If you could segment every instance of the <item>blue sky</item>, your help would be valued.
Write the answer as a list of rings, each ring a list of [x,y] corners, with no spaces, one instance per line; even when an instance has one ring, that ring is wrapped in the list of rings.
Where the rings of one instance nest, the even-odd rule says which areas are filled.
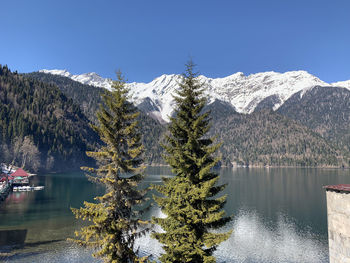
[[[268,71],[306,70],[325,81],[330,82],[350,79],[350,1],[296,0],[244,0],[240,1],[228,0],[179,0],[175,1],[159,0],[130,0],[126,1],[112,0],[73,0],[69,1],[27,0],[16,0],[6,1],[0,0],[1,29],[0,34],[0,64],[8,64],[13,71],[29,72],[41,69],[66,69],[75,74],[95,71],[104,77],[114,77],[114,72],[120,68],[124,73],[129,81],[148,82],[162,74],[181,73],[188,58],[192,57],[201,74],[211,77],[223,77],[240,71],[246,74]]]

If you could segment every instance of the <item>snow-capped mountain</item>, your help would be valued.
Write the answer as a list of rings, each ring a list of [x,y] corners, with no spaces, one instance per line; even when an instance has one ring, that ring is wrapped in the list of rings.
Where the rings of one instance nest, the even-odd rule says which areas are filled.
[[[350,89],[350,81],[340,82],[329,84],[312,75],[305,71],[290,71],[285,73],[269,72],[257,73],[246,76],[241,72],[222,78],[213,79],[200,75],[198,80],[206,86],[206,94],[211,102],[217,99],[230,103],[239,113],[251,113],[259,103],[267,97],[274,96],[275,100],[273,108],[275,110],[279,108],[286,100],[294,94],[300,91],[306,91],[316,86],[340,86]],[[156,117],[163,120],[168,121],[169,117],[173,112],[174,102],[172,95],[178,87],[178,83],[181,82],[181,75],[163,75],[148,83],[137,83],[135,82],[127,84],[131,91],[132,98],[136,104],[146,109]],[[82,83],[110,89],[112,81],[111,79],[105,79],[94,73],[90,73],[79,75],[73,75],[65,70],[42,70],[41,72],[65,76]]]

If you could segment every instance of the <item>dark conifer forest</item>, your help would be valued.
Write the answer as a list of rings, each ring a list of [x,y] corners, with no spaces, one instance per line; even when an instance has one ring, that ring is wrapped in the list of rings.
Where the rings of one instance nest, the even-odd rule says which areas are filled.
[[[89,125],[89,121],[83,113],[78,105],[74,103],[72,99],[67,98],[55,85],[45,83],[10,71],[7,66],[0,66],[0,125],[1,161],[21,166],[23,163],[23,154],[21,154],[21,147],[25,138],[26,138],[34,153],[39,152],[33,157],[36,161],[36,166],[31,168],[32,162],[26,162],[28,170],[54,170],[77,169],[83,164],[90,161],[85,154],[86,150],[93,149],[95,144],[99,143],[98,137]]]

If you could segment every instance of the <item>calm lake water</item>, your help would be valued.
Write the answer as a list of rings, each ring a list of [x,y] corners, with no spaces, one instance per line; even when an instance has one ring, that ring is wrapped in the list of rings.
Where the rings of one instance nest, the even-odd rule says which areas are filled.
[[[350,170],[324,169],[277,168],[263,169],[239,168],[237,169],[222,169],[218,171],[221,176],[221,183],[228,183],[225,192],[229,197],[225,208],[228,214],[234,214],[234,219],[227,228],[235,230],[230,239],[220,245],[216,253],[218,262],[272,262],[328,262],[327,223],[325,190],[321,186],[332,184],[350,183]],[[90,252],[77,247],[66,241],[66,237],[73,237],[74,230],[81,226],[83,222],[75,220],[69,207],[80,207],[84,200],[92,201],[94,196],[103,194],[102,188],[89,182],[81,172],[74,173],[37,175],[32,181],[35,185],[44,185],[45,189],[41,191],[27,192],[15,192],[10,194],[6,201],[0,204],[0,262],[100,262],[90,256]],[[170,175],[170,170],[165,167],[151,167],[146,171],[149,175],[143,184],[160,183],[162,175]],[[156,256],[162,253],[161,247],[155,240],[145,237],[137,243],[141,250]],[[149,213],[160,216],[161,212],[155,206]]]

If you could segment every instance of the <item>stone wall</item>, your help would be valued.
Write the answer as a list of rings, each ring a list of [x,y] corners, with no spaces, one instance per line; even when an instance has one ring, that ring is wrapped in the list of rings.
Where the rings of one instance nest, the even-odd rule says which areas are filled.
[[[326,194],[327,198],[327,205],[328,227],[329,247],[329,251],[330,263],[350,263],[350,193],[346,192],[327,190]]]

